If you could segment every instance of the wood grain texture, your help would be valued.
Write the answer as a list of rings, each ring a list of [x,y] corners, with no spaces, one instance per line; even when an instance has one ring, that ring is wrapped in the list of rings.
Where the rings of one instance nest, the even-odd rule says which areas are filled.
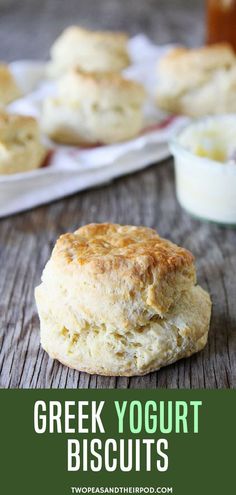
[[[0,387],[23,388],[78,388],[157,388],[234,388],[236,384],[236,231],[201,222],[193,219],[179,207],[175,199],[173,165],[170,159],[160,164],[150,166],[147,170],[119,179],[107,185],[81,193],[26,213],[0,220],[0,327],[1,331],[0,354]],[[156,228],[160,234],[190,249],[196,255],[199,283],[210,292],[213,300],[213,312],[208,345],[201,353],[144,377],[130,378],[113,378],[88,375],[71,370],[50,359],[39,345],[39,324],[33,294],[35,286],[39,283],[42,270],[58,235],[86,223],[104,221],[144,225]],[[128,29],[132,33],[142,30],[159,42],[178,40],[191,44],[200,43],[203,30],[201,22],[201,1],[190,2],[172,1],[131,0],[127,2],[120,0],[80,1],[44,0],[0,1],[0,58],[11,59],[26,56],[46,57],[46,48],[62,27],[75,20],[74,15],[76,7],[80,13],[77,20],[86,25]],[[34,43],[29,44],[29,38],[36,29],[36,24],[41,34],[35,34]]]

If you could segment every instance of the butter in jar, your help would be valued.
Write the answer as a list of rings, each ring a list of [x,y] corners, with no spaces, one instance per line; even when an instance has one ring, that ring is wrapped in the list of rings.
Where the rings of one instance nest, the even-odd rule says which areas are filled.
[[[175,160],[176,193],[181,206],[192,214],[203,219],[212,221],[227,225],[236,225],[236,115],[224,115],[222,116],[212,116],[204,118],[187,125],[171,143],[170,148]]]

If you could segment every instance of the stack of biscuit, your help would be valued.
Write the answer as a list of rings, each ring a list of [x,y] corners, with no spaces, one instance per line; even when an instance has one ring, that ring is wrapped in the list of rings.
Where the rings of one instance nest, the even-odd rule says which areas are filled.
[[[124,33],[94,32],[73,26],[65,30],[54,44],[51,50],[52,59],[48,67],[49,75],[59,76],[57,94],[53,97],[48,97],[44,102],[42,112],[42,126],[45,133],[52,139],[60,143],[77,145],[98,144],[108,144],[123,141],[137,136],[143,127],[143,116],[142,111],[145,95],[143,87],[136,82],[125,79],[119,72],[129,65],[130,61],[127,49],[128,38]]]
[[[193,256],[190,252],[160,237],[154,230],[145,227],[125,226],[114,224],[91,224],[83,227],[71,234],[65,234],[60,237],[44,270],[41,285],[36,288],[35,294],[41,325],[41,344],[50,356],[75,369],[103,375],[142,375],[201,350],[207,342],[211,309],[210,297],[200,286],[196,285],[196,275]]]
[[[43,104],[41,122],[42,130],[53,140],[64,144],[77,145],[109,144],[118,142],[132,138],[139,134],[143,126],[142,108],[145,96],[143,86],[133,81],[125,79],[119,72],[129,65],[130,61],[127,49],[128,36],[123,33],[89,31],[76,26],[72,26],[64,31],[60,37],[55,42],[51,50],[51,61],[48,65],[48,74],[54,77],[59,77],[57,95],[46,98]],[[34,118],[17,115],[12,115],[5,109],[0,116],[0,174],[9,174],[31,170],[41,166],[47,153],[40,141],[40,133],[38,123]],[[0,64],[0,106],[4,107],[21,95],[16,82],[7,64]]]
[[[48,65],[48,74],[56,79],[56,87],[55,94],[46,98],[42,106],[41,123],[42,129],[49,138],[57,142],[68,145],[85,145],[110,144],[131,139],[139,135],[143,128],[143,107],[145,100],[145,92],[143,86],[134,81],[125,79],[121,72],[130,64],[128,49],[128,38],[125,33],[104,31],[93,32],[77,26],[71,26],[60,35],[51,48],[51,59]],[[196,49],[188,49],[181,47],[170,50],[162,59],[158,67],[159,79],[157,94],[157,103],[160,108],[168,112],[196,117],[209,114],[236,113],[236,54],[227,42]],[[37,124],[32,118],[27,121],[27,128],[31,127],[33,138],[20,145],[16,137],[6,143],[4,129],[9,129],[9,135],[13,136],[12,129],[26,128],[26,120],[22,117],[8,118],[4,109],[0,125],[0,140],[1,144],[0,163],[0,173],[10,173],[32,169],[39,166],[43,155],[42,146],[39,139]],[[0,106],[4,107],[20,96],[20,90],[7,64],[0,63]]]

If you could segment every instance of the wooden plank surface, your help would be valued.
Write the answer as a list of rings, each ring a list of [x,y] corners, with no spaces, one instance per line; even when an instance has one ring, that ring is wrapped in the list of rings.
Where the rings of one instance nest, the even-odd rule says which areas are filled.
[[[236,384],[236,230],[222,228],[193,219],[178,206],[175,198],[173,164],[171,158],[163,163],[150,166],[147,170],[122,178],[102,187],[84,192],[26,213],[0,220],[0,328],[1,332],[0,353],[0,387],[33,388],[53,387],[82,388],[157,388],[233,388]],[[92,376],[71,370],[50,359],[40,347],[39,338],[39,324],[33,294],[34,288],[40,281],[40,275],[58,235],[86,223],[104,221],[144,225],[156,228],[160,234],[192,250],[196,257],[199,283],[210,292],[213,300],[213,312],[208,345],[201,353],[144,377],[127,379]],[[86,25],[129,29],[131,33],[142,30],[159,42],[179,40],[192,44],[200,42],[203,33],[201,5],[199,1],[188,2],[179,0],[175,2],[133,0],[128,2],[116,0],[101,0],[95,3],[91,0],[66,2],[49,0],[40,2],[27,0],[7,2],[0,0],[0,59],[10,59],[33,56],[41,57],[46,56],[46,48],[61,28],[75,20],[74,13],[79,10],[78,21]],[[29,43],[29,37],[35,32],[34,42]]]

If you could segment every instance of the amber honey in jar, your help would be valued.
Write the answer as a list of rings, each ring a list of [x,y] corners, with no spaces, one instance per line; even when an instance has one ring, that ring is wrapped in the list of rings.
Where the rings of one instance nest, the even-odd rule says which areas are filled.
[[[231,43],[236,51],[236,0],[207,0],[207,38],[206,40],[208,44],[212,43],[223,42],[225,41]]]

